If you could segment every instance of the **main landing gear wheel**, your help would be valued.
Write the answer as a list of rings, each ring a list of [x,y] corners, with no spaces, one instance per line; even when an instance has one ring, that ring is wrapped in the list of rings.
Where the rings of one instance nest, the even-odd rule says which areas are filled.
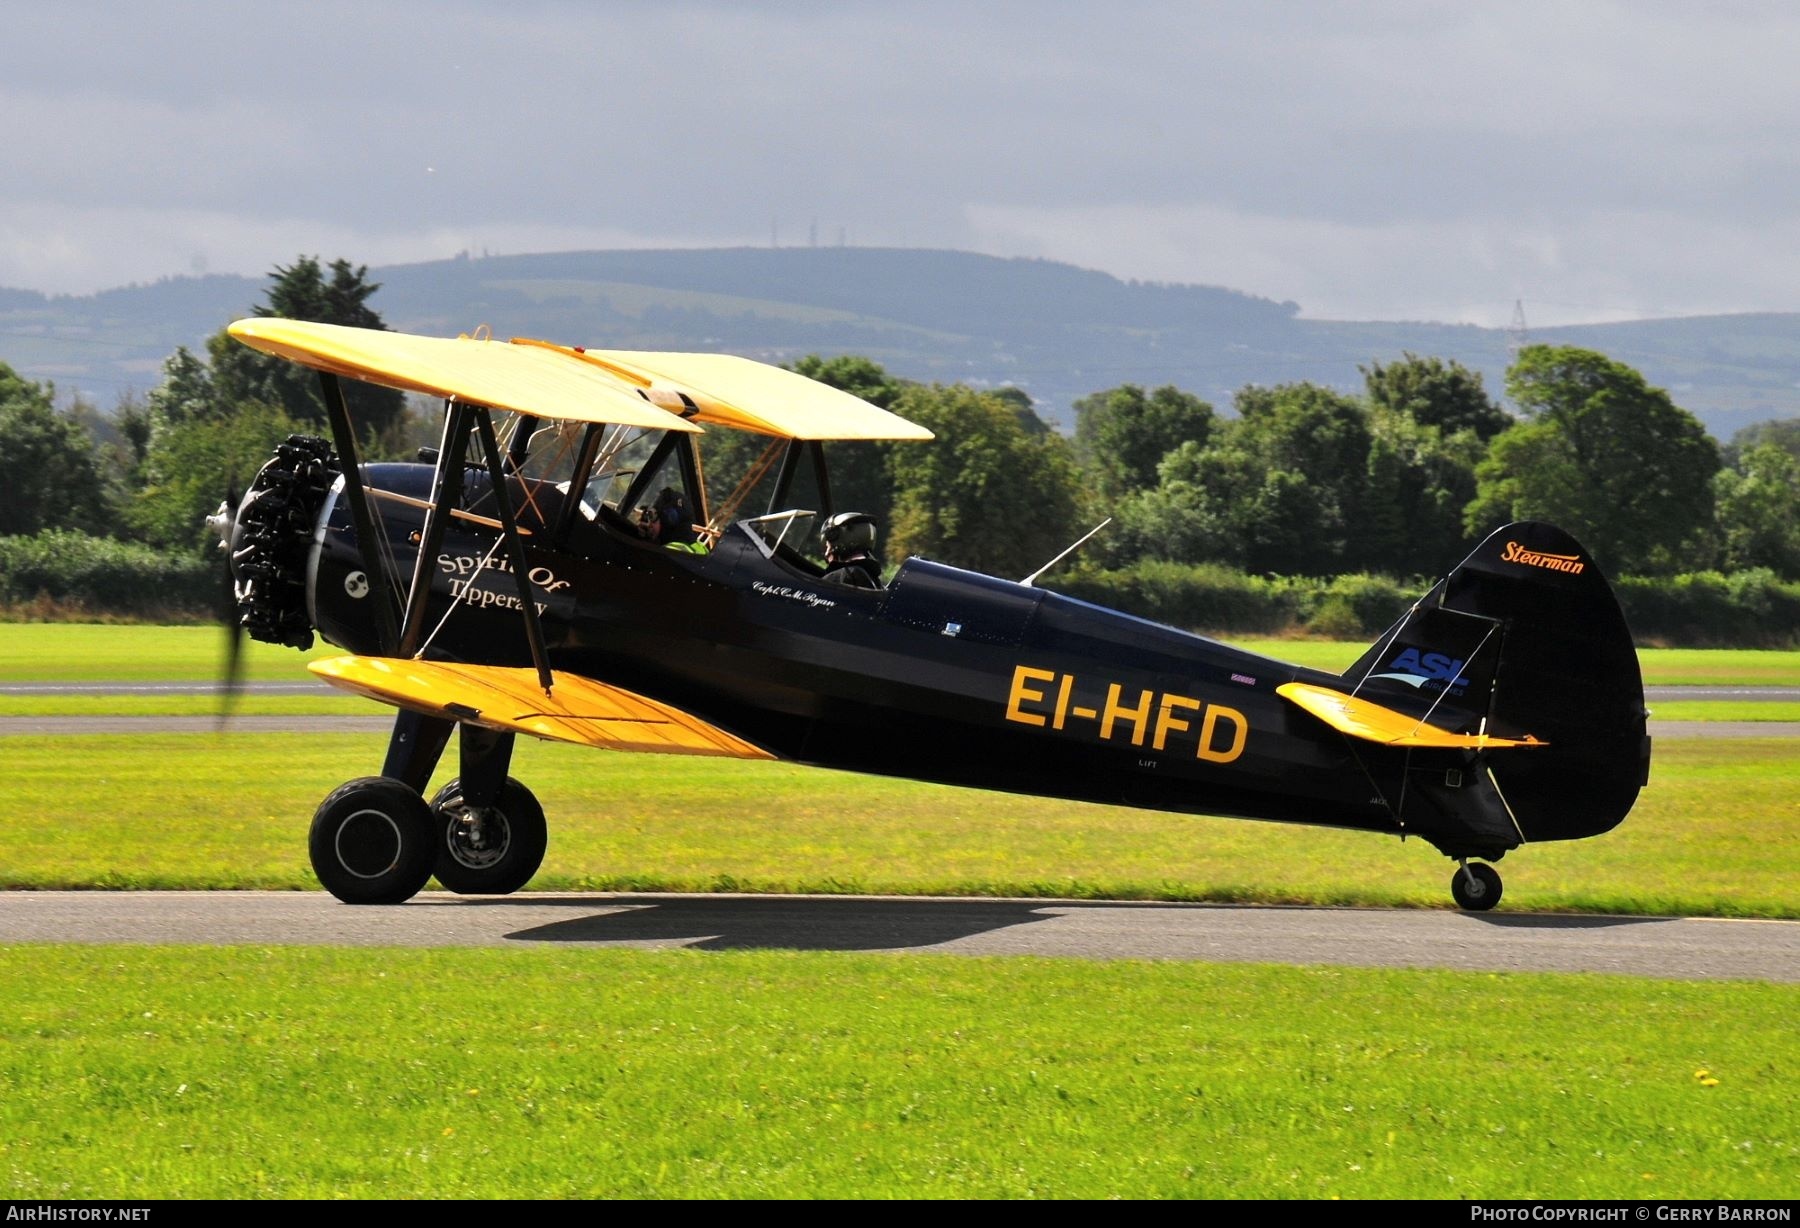
[[[1500,900],[1502,893],[1501,877],[1492,866],[1484,863],[1464,863],[1453,876],[1451,887],[1452,894],[1457,905],[1466,911],[1484,911],[1492,909]]]
[[[351,904],[392,904],[404,902],[422,889],[433,870],[435,822],[424,800],[403,782],[385,777],[366,777],[346,783],[331,793],[319,806],[310,829],[309,850],[313,868],[322,885],[341,901]]]
[[[463,799],[460,778],[451,780],[431,799],[430,810],[436,839],[435,876],[446,889],[461,894],[509,894],[522,888],[538,870],[547,849],[547,828],[544,813],[531,791],[509,776],[502,787],[494,805],[485,809],[468,806]]]

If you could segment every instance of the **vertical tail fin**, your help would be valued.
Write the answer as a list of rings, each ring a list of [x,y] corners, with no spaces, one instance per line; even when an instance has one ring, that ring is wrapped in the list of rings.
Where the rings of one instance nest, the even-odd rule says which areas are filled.
[[[1484,755],[1482,764],[1520,836],[1527,841],[1576,838],[1608,831],[1626,816],[1648,776],[1650,750],[1639,665],[1627,626],[1608,582],[1588,553],[1570,535],[1548,524],[1521,521],[1496,530],[1371,647],[1342,677],[1356,693],[1438,724],[1508,737],[1532,735],[1550,745],[1525,753]]]

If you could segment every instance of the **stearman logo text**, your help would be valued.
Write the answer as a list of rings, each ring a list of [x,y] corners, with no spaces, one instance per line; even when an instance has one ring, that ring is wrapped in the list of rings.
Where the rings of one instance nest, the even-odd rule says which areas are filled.
[[[1586,568],[1579,555],[1558,555],[1531,551],[1512,541],[1507,541],[1501,557],[1504,561],[1572,574],[1581,574]]]

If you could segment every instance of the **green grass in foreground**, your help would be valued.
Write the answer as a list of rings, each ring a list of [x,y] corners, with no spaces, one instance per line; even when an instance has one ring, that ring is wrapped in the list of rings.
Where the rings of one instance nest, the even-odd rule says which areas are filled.
[[[225,642],[216,627],[0,623],[0,681],[47,680],[202,680],[217,677]],[[1800,652],[1767,650],[1640,649],[1639,654],[1646,685],[1800,685]],[[1284,661],[1336,672],[1346,669],[1367,647],[1366,643],[1224,637],[1225,642]],[[306,654],[270,645],[245,642],[245,677],[258,680],[291,680],[305,677],[304,661],[339,654],[341,650],[319,643]]]
[[[538,792],[552,823],[550,853],[533,886],[540,889],[938,894],[1448,907],[1451,863],[1425,844],[1362,833],[1186,816],[979,792],[778,764],[606,753],[521,739],[512,772]],[[259,737],[241,734],[10,738],[4,743],[15,805],[0,876],[3,887],[317,888],[304,853],[306,829],[317,803],[342,780],[378,771],[386,741],[380,734]],[[1800,838],[1800,758],[1786,739],[1678,740],[1658,741],[1651,786],[1619,829],[1595,839],[1527,846],[1504,861],[1506,910],[1800,917],[1800,880],[1780,853]]]
[[[1799,986],[1674,983],[1626,978],[780,952],[82,948],[0,947],[0,1188],[11,1198],[551,1197],[808,1198],[1455,1198],[1762,1199],[1790,1196],[1800,1173],[1792,1109]]]

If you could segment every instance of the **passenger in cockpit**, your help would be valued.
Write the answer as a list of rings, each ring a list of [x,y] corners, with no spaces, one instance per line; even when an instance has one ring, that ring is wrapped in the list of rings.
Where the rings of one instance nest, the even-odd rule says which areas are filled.
[[[655,503],[656,529],[654,540],[664,545],[692,543],[695,537],[683,493],[672,487],[664,487]]]

